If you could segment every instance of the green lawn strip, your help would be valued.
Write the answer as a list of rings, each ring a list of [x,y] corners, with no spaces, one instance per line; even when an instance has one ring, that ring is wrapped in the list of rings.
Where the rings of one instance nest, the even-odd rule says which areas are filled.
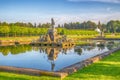
[[[0,72],[0,80],[60,80],[60,78],[48,76],[33,76],[21,74],[10,73],[6,72]]]
[[[111,55],[107,57],[102,60],[91,65],[82,69],[82,70],[77,71],[77,72],[70,75],[63,79],[66,80],[119,80],[120,78],[120,51],[116,51],[118,52],[115,52],[115,54],[111,54]],[[53,77],[47,76],[43,76],[37,77],[39,76],[33,76],[18,74],[4,72],[0,72],[0,80],[60,80],[60,78]]]
[[[3,41],[30,41],[39,39],[39,36],[31,36],[29,37],[0,37],[0,40]]]
[[[65,80],[119,80],[120,78],[120,51],[116,51],[118,52],[115,52],[115,54],[111,54],[111,55],[107,57],[102,60],[91,65],[82,69],[82,70],[77,71],[76,73],[72,74],[65,78]]]
[[[82,45],[87,45],[91,44],[91,42],[81,41],[77,42],[75,42],[75,45],[79,46]]]

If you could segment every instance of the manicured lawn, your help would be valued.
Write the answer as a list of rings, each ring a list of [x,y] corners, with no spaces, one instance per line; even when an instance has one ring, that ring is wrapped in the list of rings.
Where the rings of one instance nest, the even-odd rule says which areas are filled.
[[[120,78],[120,51],[116,52],[114,53],[116,54],[113,54],[100,61],[89,66],[84,68],[81,70],[80,70],[77,72],[73,74],[68,76],[68,77],[65,78],[65,80],[82,80],[80,79],[85,80],[119,80]]]
[[[119,39],[120,37],[120,35],[105,35],[106,38],[114,38],[112,39],[117,38]]]
[[[0,72],[0,80],[61,80],[59,78],[53,77],[48,77],[42,76],[40,77],[36,76],[22,75],[18,74],[20,75],[17,74],[4,72]]]
[[[80,70],[77,72],[70,75],[63,79],[66,80],[119,80],[120,78],[120,51],[116,51],[118,52],[115,52],[115,54],[113,54],[100,61],[93,64],[89,66],[84,68],[81,70]],[[10,73],[4,72],[0,72],[0,80],[60,80],[59,78],[51,77],[46,76],[45,78],[45,76],[37,77],[35,76],[21,75]]]
[[[0,40],[3,41],[30,41],[39,39],[39,36],[30,36],[28,37],[0,37]]]

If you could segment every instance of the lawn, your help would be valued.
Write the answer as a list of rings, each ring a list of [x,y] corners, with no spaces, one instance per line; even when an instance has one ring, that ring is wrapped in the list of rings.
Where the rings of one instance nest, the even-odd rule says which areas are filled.
[[[39,39],[39,36],[30,36],[28,37],[0,37],[0,40],[3,41],[30,41]]]
[[[82,69],[83,70],[80,70],[77,72],[70,75],[63,79],[66,80],[119,80],[120,78],[120,51],[116,51],[118,52],[115,52],[115,54],[111,54],[111,55],[107,57],[102,60],[91,65]],[[59,78],[44,76],[39,76],[41,77],[35,76],[23,75],[11,73],[4,72],[0,72],[0,80],[60,80]]]
[[[77,72],[73,74],[72,74],[65,78],[65,80],[82,80],[80,79],[85,80],[119,80],[120,78],[120,51],[116,51],[118,52],[115,52],[115,54],[112,54],[104,59],[89,66],[84,68],[81,70],[80,70]]]

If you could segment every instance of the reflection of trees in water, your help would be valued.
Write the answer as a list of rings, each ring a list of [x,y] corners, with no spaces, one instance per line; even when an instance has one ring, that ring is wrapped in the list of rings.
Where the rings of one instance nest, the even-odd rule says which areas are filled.
[[[98,46],[97,44],[98,50],[102,50],[105,49],[105,44],[99,44]]]
[[[79,48],[74,48],[74,52],[75,52],[79,55],[83,54],[82,53],[82,48],[78,47]]]
[[[31,48],[35,51],[39,51],[39,48],[37,47],[33,47]]]
[[[89,51],[95,49],[96,46],[93,44],[94,45],[82,46],[80,47],[85,51]]]
[[[108,43],[106,47],[110,50],[113,49],[113,45],[109,44]]]
[[[110,50],[114,48],[119,47],[120,43],[120,42],[117,42],[112,41],[108,42],[108,43],[106,47]]]
[[[31,51],[32,49],[32,47],[28,45],[20,45],[16,46],[10,46],[0,47],[0,52],[5,56],[9,54],[10,53],[14,55],[17,54],[21,53],[25,53],[27,51]]]

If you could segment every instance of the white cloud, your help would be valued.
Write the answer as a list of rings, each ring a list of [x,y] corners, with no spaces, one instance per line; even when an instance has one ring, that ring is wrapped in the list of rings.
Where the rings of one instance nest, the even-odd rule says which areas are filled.
[[[105,9],[107,10],[105,11],[111,11],[113,9],[109,7]]]
[[[51,18],[55,18],[54,19],[56,23],[56,27],[58,23],[59,24],[74,22],[80,22],[80,23],[85,21],[89,21],[89,20],[94,22],[97,23],[99,22],[97,21],[101,21],[102,23],[106,23],[111,20],[120,20],[120,12],[113,12],[115,13],[109,12],[111,13],[82,13],[74,15],[75,14],[55,14],[49,15],[43,18],[42,16],[38,17],[37,15],[35,18],[35,16],[31,18],[28,18],[31,16],[25,17],[24,16],[20,18],[21,17],[13,18],[15,17],[10,18],[12,17],[1,17],[0,20],[10,22],[18,22],[16,21],[25,22],[30,22],[35,23],[33,22],[39,23],[43,23],[50,22]]]
[[[74,2],[83,2],[87,1],[98,2],[111,3],[120,3],[120,0],[69,0],[67,1]]]
[[[67,15],[64,14],[60,15],[56,15],[56,17],[54,17],[56,21],[56,24],[60,24],[72,22],[80,22],[89,21],[89,20],[94,22],[97,23],[99,22],[97,21],[101,21],[102,23],[106,23],[111,20],[120,20],[120,12],[115,12],[117,13],[108,13],[104,14],[100,13],[91,13],[85,14],[73,15],[65,14]]]

